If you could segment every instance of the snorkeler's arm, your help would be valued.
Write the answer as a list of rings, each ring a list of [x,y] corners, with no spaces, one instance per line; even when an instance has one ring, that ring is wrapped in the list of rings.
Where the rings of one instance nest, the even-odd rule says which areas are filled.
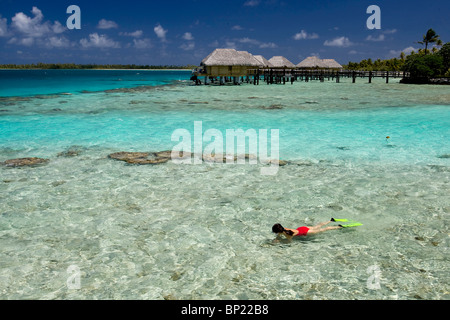
[[[280,235],[278,233],[276,237],[276,238],[272,240],[272,243],[277,243],[281,241],[282,239]]]

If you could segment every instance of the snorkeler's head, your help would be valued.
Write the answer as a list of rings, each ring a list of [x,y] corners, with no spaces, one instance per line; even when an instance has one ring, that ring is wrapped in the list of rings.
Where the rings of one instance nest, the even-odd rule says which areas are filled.
[[[281,233],[285,231],[284,227],[280,224],[275,224],[272,228],[272,232],[275,233]]]
[[[285,235],[292,236],[294,235],[294,232],[290,230],[286,230],[281,224],[275,224],[272,228],[272,232],[279,234],[280,233],[284,233]]]

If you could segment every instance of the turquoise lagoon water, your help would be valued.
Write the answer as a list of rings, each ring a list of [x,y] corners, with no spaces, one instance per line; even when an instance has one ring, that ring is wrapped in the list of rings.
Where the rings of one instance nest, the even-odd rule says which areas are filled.
[[[38,85],[24,73],[18,76],[11,70],[7,77],[26,79],[23,89],[17,79],[0,90],[0,161],[23,157],[41,157],[51,159],[47,165],[31,168],[0,168],[0,297],[4,299],[377,299],[449,299],[448,259],[450,198],[450,90],[444,86],[414,86],[395,83],[385,84],[381,78],[370,85],[363,78],[356,81],[297,83],[293,85],[191,86],[188,72],[149,73],[145,84],[134,71],[122,72],[118,82],[114,73],[91,71],[83,81],[70,81],[72,71],[59,71],[50,79],[40,79]],[[121,151],[168,151],[177,143],[170,140],[175,129],[186,129],[193,134],[195,121],[202,121],[203,130],[216,129],[225,134],[227,129],[279,129],[280,159],[290,161],[273,176],[261,176],[261,164],[231,165],[219,164],[181,165],[170,162],[159,166],[133,166],[107,159],[109,153]],[[292,228],[327,221],[332,217],[355,219],[365,225],[358,228],[334,231],[291,242],[272,243],[271,225],[279,223]],[[68,266],[76,266],[80,272],[79,289],[68,288]],[[77,150],[76,157],[61,156],[66,150]],[[51,85],[59,76],[66,79],[58,86]],[[375,280],[371,271],[374,267],[380,272]]]
[[[0,97],[28,96],[58,94],[62,94],[108,90],[120,88],[129,88],[147,86],[156,86],[171,83],[175,80],[185,80],[187,73],[178,71],[140,70],[0,70]]]

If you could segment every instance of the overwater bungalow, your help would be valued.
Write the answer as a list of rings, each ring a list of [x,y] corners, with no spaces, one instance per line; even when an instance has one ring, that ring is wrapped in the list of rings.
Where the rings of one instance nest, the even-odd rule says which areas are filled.
[[[327,64],[321,59],[315,56],[310,56],[312,57],[308,57],[302,61],[298,64],[297,65],[298,68],[303,69],[325,69],[327,68]]]
[[[240,84],[245,82],[259,85],[261,79],[268,84],[285,84],[289,81],[292,85],[295,81],[304,81],[319,80],[324,83],[325,79],[334,80],[339,83],[341,78],[352,78],[352,82],[355,83],[357,78],[368,78],[370,84],[373,78],[378,77],[385,78],[388,84],[390,78],[406,77],[404,73],[394,72],[385,72],[344,70],[343,66],[333,59],[322,59],[313,56],[305,59],[297,65],[295,65],[283,56],[275,56],[268,60],[260,55],[254,56],[250,53],[246,51],[238,51],[234,49],[216,49],[201,61],[201,65],[193,71],[191,79],[197,84],[207,84],[214,83],[223,84],[232,82],[235,84]]]
[[[332,59],[323,59],[323,62],[327,65],[327,69],[332,69],[336,70],[341,71],[344,69],[342,65],[337,62],[336,60]]]
[[[275,56],[268,60],[273,66],[273,68],[283,68],[294,69],[296,66],[286,58],[282,56]]]
[[[333,59],[321,59],[315,56],[312,56],[305,59],[296,66],[300,69],[309,70],[313,69],[315,70],[319,69],[338,70],[342,70],[343,69],[342,65],[341,65]]]
[[[201,68],[197,72],[198,76],[215,77],[242,77],[248,74],[248,69],[260,68],[261,64],[253,55],[245,51],[238,51],[234,49],[216,49],[201,62]]]
[[[254,58],[260,62],[260,68],[266,69],[267,68],[273,68],[274,66],[273,64],[269,62],[266,58],[261,55],[254,55]]]

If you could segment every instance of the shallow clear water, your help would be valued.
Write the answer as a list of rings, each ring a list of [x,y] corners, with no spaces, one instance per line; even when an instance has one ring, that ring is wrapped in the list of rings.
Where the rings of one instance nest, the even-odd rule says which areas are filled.
[[[37,156],[51,159],[47,165],[31,168],[0,168],[0,297],[4,299],[386,299],[449,299],[448,259],[450,195],[450,93],[447,87],[386,84],[380,79],[371,85],[359,78],[357,83],[296,83],[292,85],[192,86],[187,82],[177,82],[170,85],[22,99],[13,96],[0,102],[0,160]],[[177,143],[170,141],[174,130],[182,128],[194,133],[194,121],[202,121],[203,131],[216,128],[225,135],[226,129],[280,129],[280,158],[291,161],[273,176],[261,176],[260,165],[227,165],[223,164],[134,166],[108,159],[108,154],[120,151],[168,151]],[[364,223],[362,227],[333,231],[291,242],[272,243],[271,225],[279,223],[292,228],[327,221],[332,217],[353,219]],[[78,290],[69,289],[67,268],[73,265],[79,267],[81,284]],[[380,271],[379,288],[370,287],[372,271],[374,266]],[[80,153],[75,158],[57,155],[73,148]]]

